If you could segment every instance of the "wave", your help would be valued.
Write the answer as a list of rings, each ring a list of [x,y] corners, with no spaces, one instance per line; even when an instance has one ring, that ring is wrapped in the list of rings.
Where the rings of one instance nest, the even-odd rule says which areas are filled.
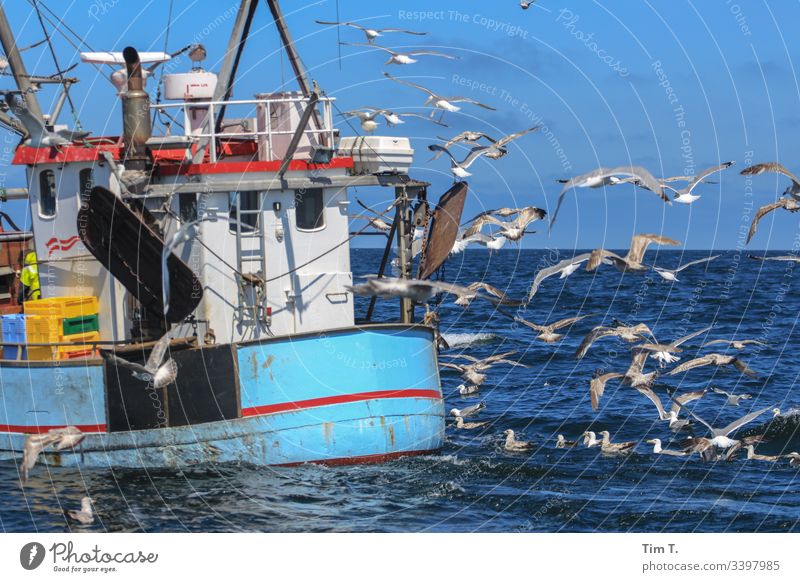
[[[499,337],[497,334],[483,332],[481,333],[442,333],[441,335],[451,348],[491,343]]]

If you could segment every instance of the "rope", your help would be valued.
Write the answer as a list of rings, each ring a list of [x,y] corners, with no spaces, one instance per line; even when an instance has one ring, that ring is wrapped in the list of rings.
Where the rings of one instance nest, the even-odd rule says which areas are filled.
[[[69,91],[69,84],[64,82],[64,76],[58,60],[57,55],[52,43],[51,37],[46,28],[42,14],[37,2],[37,0],[33,0],[33,5],[36,11],[37,17],[49,48],[50,53],[57,70],[56,76],[61,82],[62,88],[69,103],[76,129],[79,131],[82,129],[80,121],[77,115],[76,108]],[[56,120],[51,118],[50,122],[54,124]]]

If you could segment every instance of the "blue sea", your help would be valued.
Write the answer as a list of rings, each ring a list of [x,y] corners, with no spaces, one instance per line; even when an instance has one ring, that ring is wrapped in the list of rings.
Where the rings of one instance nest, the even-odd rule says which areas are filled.
[[[705,339],[757,339],[766,343],[736,353],[760,375],[752,380],[729,368],[702,367],[677,376],[661,375],[655,388],[665,401],[667,386],[682,392],[712,386],[753,395],[739,407],[724,406],[724,397],[710,394],[690,406],[715,426],[722,426],[751,410],[775,405],[784,410],[800,406],[800,396],[795,389],[800,367],[797,355],[800,269],[791,263],[754,261],[745,252],[728,251],[711,263],[682,271],[676,284],[663,281],[655,272],[621,274],[608,265],[591,274],[580,270],[567,279],[549,278],[520,316],[540,324],[587,312],[594,314],[574,326],[560,344],[548,345],[534,340],[533,332],[494,312],[492,304],[478,300],[465,310],[446,297],[438,307],[443,335],[452,347],[443,353],[464,353],[480,357],[507,351],[529,368],[500,365],[492,369],[479,395],[462,398],[455,388],[462,382],[455,371],[441,372],[447,409],[484,401],[487,407],[475,420],[491,422],[484,429],[457,431],[449,426],[442,454],[403,459],[382,465],[343,467],[304,466],[289,468],[225,466],[159,471],[62,470],[40,471],[22,491],[13,464],[0,463],[0,531],[68,531],[62,509],[76,507],[87,492],[94,498],[99,520],[84,529],[101,531],[288,532],[356,531],[405,532],[755,532],[798,531],[800,472],[785,462],[745,461],[705,463],[696,455],[683,459],[654,455],[646,439],[661,438],[667,445],[673,437],[649,401],[633,389],[610,382],[598,412],[591,411],[588,382],[595,369],[625,371],[630,361],[629,345],[610,337],[597,342],[581,361],[573,355],[583,336],[594,326],[614,320],[647,323],[662,343],[713,324]],[[494,253],[470,250],[450,260],[444,278],[455,283],[488,282],[515,297],[525,297],[536,270],[573,255],[578,251],[508,249]],[[640,442],[628,458],[604,458],[596,448],[555,449],[556,434],[577,440],[585,430],[610,430],[613,439]],[[789,421],[771,427],[772,440],[757,450],[766,454],[800,449],[796,423]],[[649,250],[645,262],[670,267],[709,255],[708,251]],[[502,432],[509,428],[536,445],[532,453],[505,453]],[[353,264],[364,273],[376,272],[380,250],[354,250]],[[376,319],[397,318],[398,301],[379,301]],[[757,432],[770,426],[769,412],[744,429]],[[699,351],[699,342],[684,345],[683,362]],[[363,315],[367,303],[359,297],[356,310]],[[733,349],[715,345],[713,351],[728,352]]]

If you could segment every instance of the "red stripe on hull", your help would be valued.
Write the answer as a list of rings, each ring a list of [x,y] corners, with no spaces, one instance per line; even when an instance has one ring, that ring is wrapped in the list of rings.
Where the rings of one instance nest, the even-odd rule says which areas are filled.
[[[425,389],[408,389],[404,390],[389,390],[337,395],[333,396],[317,398],[294,402],[289,402],[246,408],[242,408],[242,416],[246,417],[300,410],[316,407],[337,404],[363,401],[376,399],[397,398],[425,398],[441,400],[442,396],[438,391]]]
[[[319,460],[300,462],[271,465],[273,466],[290,467],[311,464],[330,466],[338,466],[362,464],[378,464],[398,459],[403,457],[424,455],[431,454],[437,454],[441,449],[433,449],[429,450],[420,450],[369,455],[323,460]]]
[[[0,432],[13,433],[36,434],[43,434],[53,429],[64,428],[69,425],[52,425],[34,426],[16,425],[0,424]],[[102,433],[107,431],[106,424],[99,424],[97,425],[71,425],[76,427],[84,433]]]

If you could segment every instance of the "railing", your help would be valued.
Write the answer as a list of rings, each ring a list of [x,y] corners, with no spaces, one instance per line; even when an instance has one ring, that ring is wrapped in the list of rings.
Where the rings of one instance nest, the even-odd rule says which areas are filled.
[[[274,139],[279,136],[293,136],[297,128],[279,129],[273,127],[273,113],[289,115],[289,121],[297,121],[310,101],[308,97],[287,95],[283,97],[243,100],[215,101],[188,101],[171,103],[151,104],[151,108],[157,110],[182,109],[185,135],[196,138],[209,138],[209,158],[212,163],[218,160],[218,138],[223,137],[251,138],[259,142],[259,147],[266,145],[266,152],[259,155],[270,160],[281,159],[283,156],[275,156]],[[322,108],[322,115],[318,117],[322,127],[314,127],[316,123],[313,116],[303,134],[310,143],[329,147],[333,146],[337,131],[334,127],[332,116],[332,104],[334,98],[320,96],[318,103]],[[217,113],[222,105],[228,113],[233,106],[254,106],[256,110],[256,127],[251,131],[234,132],[230,131],[217,132]],[[205,118],[199,123],[190,119],[192,113],[207,107]],[[299,104],[300,110],[295,118],[291,113],[291,109]],[[263,126],[264,130],[258,130],[259,126]]]

